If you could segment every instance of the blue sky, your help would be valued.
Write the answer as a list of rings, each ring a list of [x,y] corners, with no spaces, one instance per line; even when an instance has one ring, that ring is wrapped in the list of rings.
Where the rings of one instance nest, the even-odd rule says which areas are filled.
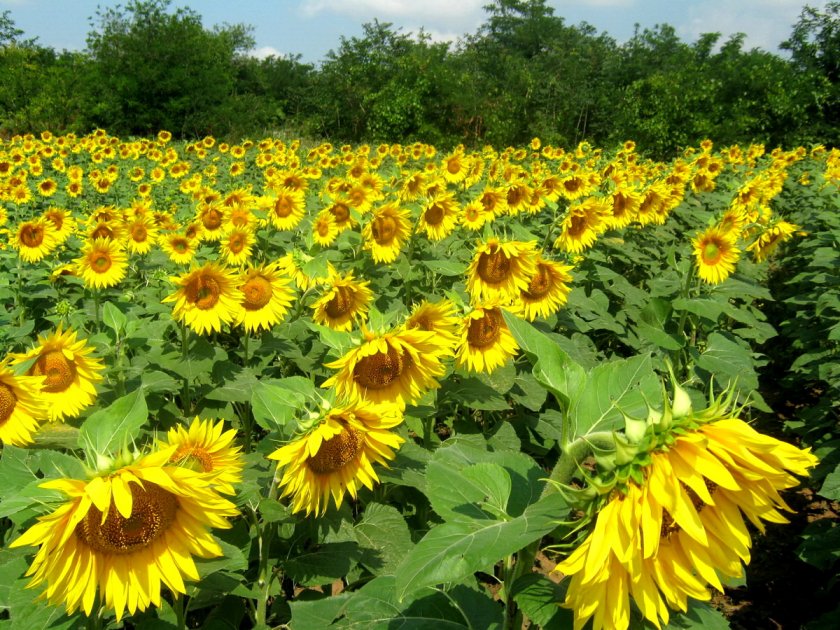
[[[403,28],[406,33],[423,28],[437,40],[454,40],[466,33],[474,33],[486,16],[482,8],[489,0],[196,0],[189,2],[175,0],[172,6],[189,6],[202,16],[205,27],[226,23],[252,24],[256,43],[255,56],[301,54],[304,62],[319,63],[329,50],[338,48],[340,36],[350,37],[362,33],[361,25],[376,18]],[[660,23],[672,24],[684,41],[693,42],[703,32],[721,32],[724,38],[739,31],[747,34],[746,48],[759,47],[776,53],[778,44],[787,38],[805,3],[801,0],[548,0],[556,15],[564,17],[568,25],[585,21],[623,43],[631,36],[636,22],[644,28]],[[57,49],[82,50],[98,6],[105,7],[119,4],[113,0],[0,0],[0,11],[9,10],[16,25],[29,37],[37,37],[39,43]],[[827,0],[811,0],[808,5],[824,7]]]

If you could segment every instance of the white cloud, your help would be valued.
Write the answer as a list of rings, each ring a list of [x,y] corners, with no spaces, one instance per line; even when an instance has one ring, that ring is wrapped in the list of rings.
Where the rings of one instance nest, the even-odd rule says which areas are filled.
[[[773,52],[777,50],[779,44],[788,38],[801,12],[802,6],[801,0],[742,0],[738,2],[727,0],[714,0],[701,3],[688,9],[686,22],[678,26],[680,34],[689,41],[694,41],[703,33],[718,32],[722,33],[721,42],[725,41],[732,35],[741,32],[747,33],[744,45],[746,49],[757,47]],[[811,4],[821,7],[827,3],[818,1]]]
[[[269,46],[261,46],[263,47],[258,47],[248,52],[248,55],[257,59],[264,59],[272,56],[280,58],[284,56],[280,51],[273,47]]]
[[[305,13],[314,14],[323,11],[327,11],[351,15],[374,15],[384,18],[396,17],[413,20],[420,20],[431,18],[437,21],[449,19],[461,19],[479,14],[486,0],[426,0],[422,2],[401,0],[303,0],[302,7]]]

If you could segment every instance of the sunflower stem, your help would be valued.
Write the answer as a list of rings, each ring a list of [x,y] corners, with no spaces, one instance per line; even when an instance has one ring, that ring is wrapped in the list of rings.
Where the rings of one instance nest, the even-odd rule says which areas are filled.
[[[248,332],[246,331],[243,336],[243,366],[246,368],[249,360],[249,340],[250,336]]]
[[[97,333],[101,331],[100,300],[100,293],[98,289],[93,289],[94,311],[94,315],[96,330]]]
[[[681,378],[686,363],[683,359],[684,354],[688,351],[684,344],[682,347],[674,352],[675,373]],[[692,265],[688,270],[682,287],[680,293],[680,297],[687,300],[691,292],[691,286],[694,275],[694,266]],[[693,346],[693,341],[690,336],[685,334],[685,325],[688,314],[688,310],[684,308],[681,312],[677,328],[678,334],[683,336],[686,342]]]
[[[184,604],[185,596],[183,595],[174,594],[172,606],[176,616],[176,625],[179,630],[186,630],[186,613]]]
[[[261,591],[257,603],[254,618],[256,628],[267,628],[267,605],[270,594],[270,588],[274,578],[273,569],[270,565],[270,548],[276,529],[276,523],[270,522],[261,524],[256,509],[252,509],[251,514],[258,536],[259,575],[257,585]],[[276,500],[279,486],[280,463],[276,466],[268,493],[267,500],[272,501]]]
[[[184,376],[182,392],[182,407],[183,413],[188,417],[191,409],[189,377]],[[183,321],[181,324],[181,339],[182,361],[187,361],[189,350],[188,330],[186,325]]]
[[[595,450],[615,450],[615,438],[612,432],[603,431],[589,434],[578,438],[571,442],[563,451],[549,477],[549,481],[544,488],[541,496],[545,497],[557,491],[557,485],[569,484],[582,461]]]
[[[16,303],[19,310],[18,319],[18,325],[22,326],[25,320],[25,308],[23,300],[23,283],[22,262],[20,256],[18,256],[17,265],[17,288]]]

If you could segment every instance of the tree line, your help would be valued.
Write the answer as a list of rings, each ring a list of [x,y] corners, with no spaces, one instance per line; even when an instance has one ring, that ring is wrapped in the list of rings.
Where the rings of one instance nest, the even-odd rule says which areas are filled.
[[[343,37],[319,65],[304,63],[299,56],[256,58],[248,54],[255,46],[249,25],[204,26],[200,14],[189,8],[172,9],[170,0],[132,0],[125,6],[100,10],[92,20],[85,51],[56,51],[24,36],[7,10],[0,15],[0,132],[4,135],[43,131],[84,133],[98,127],[120,135],[147,135],[164,128],[181,137],[213,136],[232,139],[280,131],[341,142],[431,142],[445,147],[460,143],[470,146],[523,144],[535,136],[567,147],[583,140],[604,146],[631,138],[650,156],[672,155],[675,149],[709,137],[722,144],[760,142],[773,146],[818,143],[836,146],[840,130],[840,3],[832,1],[820,10],[805,5],[788,39],[780,44],[784,56],[758,49],[745,49],[743,33],[723,41],[718,33],[702,34],[694,43],[683,42],[669,24],[640,29],[624,44],[586,24],[570,25],[542,0],[491,0],[483,24],[456,44],[436,42],[426,33],[408,34],[388,22],[365,23],[361,37]]]

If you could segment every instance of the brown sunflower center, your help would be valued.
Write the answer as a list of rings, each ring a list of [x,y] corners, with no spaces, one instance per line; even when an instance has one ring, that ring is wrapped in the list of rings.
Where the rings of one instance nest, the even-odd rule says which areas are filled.
[[[42,353],[30,371],[31,375],[46,377],[44,382],[43,391],[53,393],[64,392],[76,380],[77,370],[75,363],[68,360],[61,350],[53,350]]]
[[[317,224],[317,232],[321,237],[325,238],[329,235],[331,226],[329,220],[320,220]]]
[[[201,218],[203,225],[209,230],[213,230],[218,229],[221,225],[223,216],[221,212],[215,208],[211,208],[204,213]]]
[[[106,225],[99,225],[91,234],[91,239],[113,239],[113,230]]]
[[[57,231],[59,231],[62,229],[64,221],[63,215],[59,212],[48,212],[45,216],[54,226]]]
[[[291,215],[294,209],[294,206],[291,199],[286,196],[278,197],[274,205],[274,214],[280,218],[285,218]]]
[[[629,199],[624,195],[619,192],[614,195],[613,200],[613,206],[612,208],[614,217],[617,218],[623,217],[626,213],[628,208],[629,203]]]
[[[563,182],[563,186],[566,191],[570,193],[574,193],[578,191],[583,186],[583,182],[580,178],[574,177]]]
[[[336,319],[341,317],[352,311],[354,304],[355,292],[352,287],[344,286],[339,286],[334,288],[334,297],[326,304],[325,311],[329,317]]]
[[[95,252],[91,260],[91,268],[97,273],[104,273],[108,271],[112,265],[111,257],[106,252]]]
[[[133,225],[131,229],[131,237],[134,241],[138,243],[142,243],[146,241],[148,235],[148,231],[144,225],[139,223]]]
[[[401,353],[399,349],[389,345],[387,353],[380,352],[362,358],[353,369],[353,376],[357,383],[365,388],[374,390],[386,388],[399,378],[411,362],[411,358],[407,354]]]
[[[102,512],[92,505],[82,521],[75,528],[76,538],[98,553],[126,555],[147,547],[164,534],[174,521],[179,507],[178,500],[174,495],[157,485],[147,481],[142,488],[137,484],[130,484],[132,499],[132,514],[127,518],[123,517],[112,502],[106,520],[102,522]]]
[[[0,426],[6,422],[10,417],[15,408],[17,401],[17,397],[11,387],[0,382]]]
[[[32,248],[36,248],[40,246],[44,239],[45,232],[43,227],[38,225],[26,225],[21,229],[20,238],[21,242],[27,247]]]
[[[427,316],[421,316],[419,317],[412,318],[408,324],[409,328],[419,329],[425,331],[435,331],[433,324]]]
[[[396,219],[390,216],[379,216],[374,219],[371,225],[371,232],[374,239],[379,245],[387,245],[392,242],[396,234],[398,225]]]
[[[525,199],[527,195],[527,190],[523,187],[519,186],[515,186],[510,188],[506,196],[507,202],[509,206],[514,207],[520,205]]]
[[[262,276],[255,276],[248,279],[241,288],[244,296],[243,305],[246,310],[253,311],[261,309],[269,303],[273,294],[272,286],[269,280]]]
[[[502,316],[499,310],[494,308],[494,309],[484,311],[483,317],[471,321],[469,325],[467,337],[469,345],[476,348],[483,348],[494,344],[501,338],[502,322]]]
[[[171,245],[173,250],[179,254],[183,254],[187,252],[189,248],[189,242],[184,238],[176,238],[171,241]]]
[[[196,472],[209,472],[213,470],[213,458],[204,448],[186,445],[182,446],[171,456],[169,461],[175,465],[188,468]]]
[[[441,204],[435,203],[426,210],[424,214],[424,219],[427,224],[435,226],[442,223],[445,215],[445,211]]]
[[[306,461],[308,466],[315,474],[329,474],[340,470],[356,458],[362,447],[363,442],[361,434],[354,430],[345,427],[342,432],[328,440],[323,441],[317,453]]]
[[[200,276],[189,284],[186,291],[188,300],[196,305],[196,307],[202,310],[210,309],[218,303],[221,292],[221,288],[218,282],[215,278],[204,276]]]
[[[494,245],[490,253],[484,253],[480,254],[477,267],[477,272],[480,278],[486,282],[492,284],[497,284],[505,281],[511,275],[511,261],[509,257],[505,256],[499,245]]]
[[[529,283],[528,289],[522,292],[525,297],[533,300],[537,300],[545,296],[550,290],[552,286],[552,282],[551,275],[546,266],[538,264],[536,273]]]
[[[571,217],[571,218],[567,232],[568,235],[574,238],[579,238],[584,233],[587,228],[587,221],[585,216],[576,214]]]
[[[341,224],[349,219],[350,215],[350,211],[348,206],[342,203],[335,203],[328,209],[335,219],[336,223]]]
[[[231,236],[228,243],[228,247],[233,254],[239,254],[244,250],[245,246],[245,240],[242,235],[236,234]]]

